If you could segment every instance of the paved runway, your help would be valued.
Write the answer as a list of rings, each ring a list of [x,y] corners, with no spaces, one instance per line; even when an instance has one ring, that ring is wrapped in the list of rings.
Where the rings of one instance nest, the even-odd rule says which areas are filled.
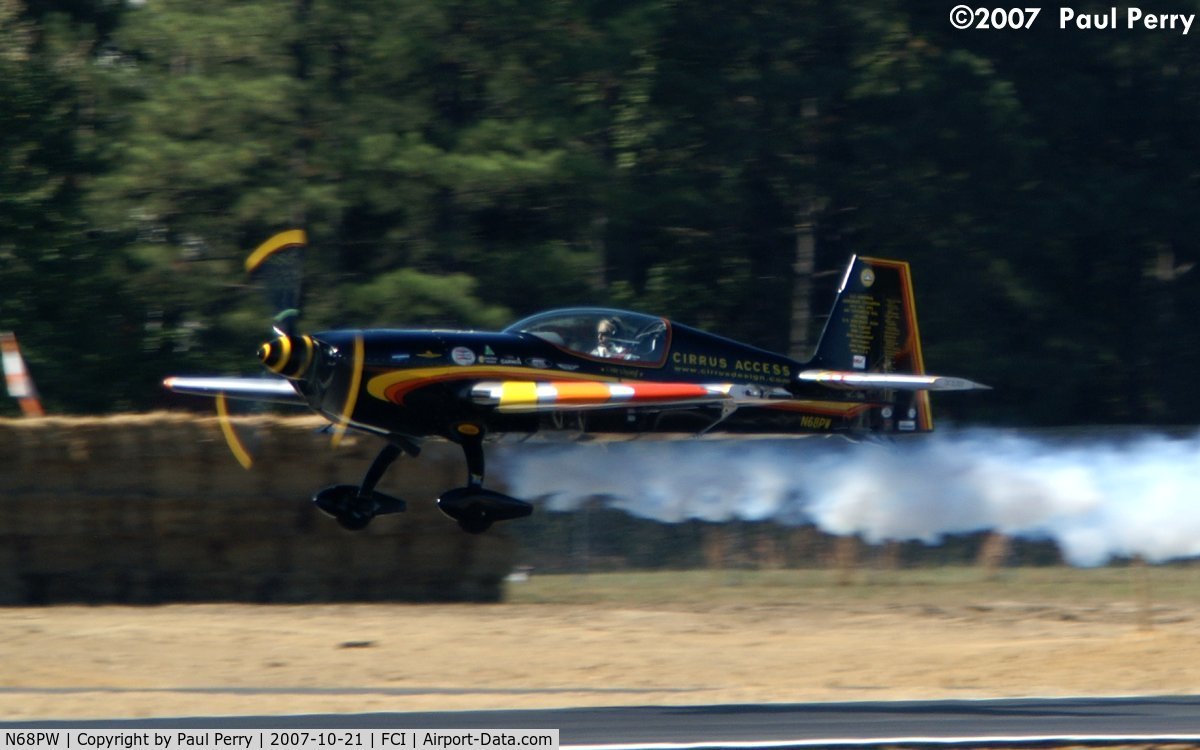
[[[668,707],[629,707],[507,711],[340,714],[275,717],[261,716],[18,723],[0,723],[0,728],[52,727],[135,728],[348,728],[371,729],[396,728],[510,728],[519,729],[558,728],[562,746],[603,745],[773,743],[911,738],[1161,738],[1179,741],[1200,740],[1200,696],[1099,699],[1018,699],[967,701],[923,701]]]

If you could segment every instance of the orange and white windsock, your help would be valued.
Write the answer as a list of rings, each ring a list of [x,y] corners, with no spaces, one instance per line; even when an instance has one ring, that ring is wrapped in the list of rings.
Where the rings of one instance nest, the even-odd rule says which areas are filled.
[[[27,370],[19,349],[15,335],[10,332],[0,332],[0,356],[5,374],[8,393],[11,397],[18,400],[24,416],[29,417],[45,416],[34,384]]]

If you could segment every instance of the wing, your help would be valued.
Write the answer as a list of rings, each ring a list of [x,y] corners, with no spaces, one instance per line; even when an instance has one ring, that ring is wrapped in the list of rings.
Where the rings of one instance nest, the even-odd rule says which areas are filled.
[[[224,396],[233,399],[257,401],[306,406],[307,402],[295,389],[289,380],[281,378],[239,377],[168,377],[163,382],[164,387],[174,392],[195,395],[214,397]]]
[[[768,390],[752,386],[732,384],[705,384],[664,382],[534,381],[483,381],[473,385],[469,398],[474,404],[495,407],[497,411],[508,413],[563,410],[597,409],[631,407],[677,407],[712,404],[734,406],[790,397],[786,390],[776,389]]]

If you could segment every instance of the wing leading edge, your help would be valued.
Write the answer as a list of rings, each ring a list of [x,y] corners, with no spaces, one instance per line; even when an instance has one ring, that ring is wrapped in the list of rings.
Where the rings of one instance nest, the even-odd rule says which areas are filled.
[[[307,405],[306,400],[299,394],[288,380],[281,378],[214,377],[169,377],[162,382],[165,388],[177,393],[204,396],[216,398],[222,396],[233,399],[258,401],[303,406]]]

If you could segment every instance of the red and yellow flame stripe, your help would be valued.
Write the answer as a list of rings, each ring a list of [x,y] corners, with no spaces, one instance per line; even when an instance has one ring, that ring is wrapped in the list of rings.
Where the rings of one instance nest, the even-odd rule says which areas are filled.
[[[527,411],[561,409],[599,408],[616,405],[642,406],[651,405],[670,405],[721,402],[729,399],[728,387],[683,383],[641,382],[587,382],[511,381],[485,382],[473,386],[471,393],[472,400],[477,404],[496,407],[499,411]]]
[[[402,405],[407,394],[416,389],[437,383],[460,381],[504,380],[516,377],[525,380],[532,374],[529,367],[484,365],[486,366],[445,366],[396,370],[376,375],[368,379],[367,393],[376,399]],[[554,382],[582,381],[617,382],[617,378],[582,373],[556,372],[551,375],[548,371],[544,377],[547,381]]]

